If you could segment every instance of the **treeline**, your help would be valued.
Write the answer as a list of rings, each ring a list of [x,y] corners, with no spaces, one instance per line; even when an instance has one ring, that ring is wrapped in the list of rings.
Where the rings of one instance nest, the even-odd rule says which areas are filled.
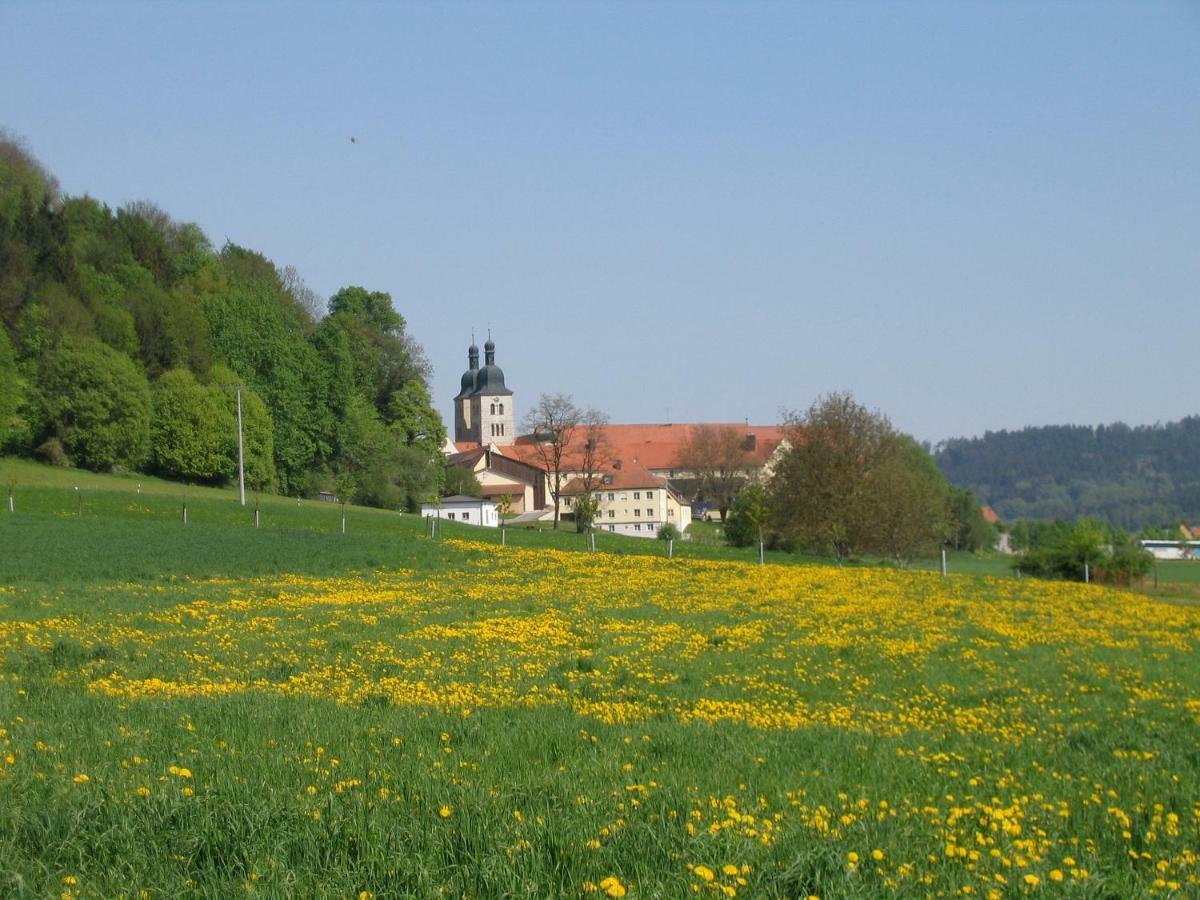
[[[1164,425],[1130,427],[1120,423],[1104,426],[1049,426],[986,433],[983,437],[948,440],[935,449],[935,460],[950,481],[970,487],[1007,522],[1021,518],[1072,520],[1092,515],[1129,530],[1189,522],[1200,522],[1200,415]]]
[[[230,243],[215,250],[198,225],[179,223],[151,203],[132,203],[115,211],[91,197],[63,197],[54,178],[16,141],[0,134],[0,451],[98,470],[145,470],[168,478],[217,484],[236,477],[236,404],[240,392],[248,488],[296,495],[332,490],[363,503],[387,507],[411,506],[428,496],[444,477],[440,453],[446,435],[426,387],[431,367],[386,293],[347,286],[323,305],[292,268],[279,268],[261,254]]]

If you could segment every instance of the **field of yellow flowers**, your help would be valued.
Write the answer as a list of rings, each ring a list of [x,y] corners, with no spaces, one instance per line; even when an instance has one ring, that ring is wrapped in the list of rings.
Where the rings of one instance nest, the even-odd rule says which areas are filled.
[[[0,586],[0,894],[9,897],[323,896],[378,897],[1099,897],[1200,896],[1200,611],[1095,587],[864,568],[756,565],[514,548],[452,540],[401,565],[337,576],[174,577]]]

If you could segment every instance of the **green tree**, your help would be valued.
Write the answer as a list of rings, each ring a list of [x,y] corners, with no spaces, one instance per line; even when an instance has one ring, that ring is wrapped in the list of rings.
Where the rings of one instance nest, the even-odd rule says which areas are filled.
[[[934,547],[948,533],[947,486],[926,451],[910,438],[897,433],[883,414],[869,411],[847,394],[832,394],[818,400],[806,413],[789,415],[789,447],[777,465],[769,487],[770,518],[775,530],[785,538],[814,549],[832,549],[839,562],[855,551],[889,555],[904,565],[916,554]]]
[[[768,494],[761,484],[756,482],[746,485],[734,498],[724,529],[725,540],[733,546],[743,547],[765,543],[765,533],[769,518],[770,507]]]
[[[23,388],[19,375],[14,351],[4,326],[0,323],[0,452],[4,451],[15,439],[15,434],[18,428],[17,414],[22,402]]]
[[[214,483],[226,480],[236,474],[236,419],[230,412],[221,388],[200,384],[187,369],[175,369],[164,374],[154,386],[151,440],[155,468],[165,477]]]
[[[449,496],[458,495],[479,498],[483,498],[483,488],[473,471],[463,466],[451,466],[446,469],[445,481],[442,491],[442,496]]]
[[[118,352],[95,340],[64,343],[46,355],[39,370],[38,383],[43,401],[48,437],[58,439],[75,464],[98,471],[120,467],[136,469],[148,459],[151,409],[149,385],[134,363]]]
[[[876,524],[878,475],[897,453],[898,437],[886,418],[856,403],[850,394],[833,393],[817,401],[804,414],[792,413],[785,418],[790,429],[789,447],[776,465],[769,492],[771,519],[779,531],[799,544],[816,550],[831,549],[839,563],[852,553],[870,549],[876,544]]]

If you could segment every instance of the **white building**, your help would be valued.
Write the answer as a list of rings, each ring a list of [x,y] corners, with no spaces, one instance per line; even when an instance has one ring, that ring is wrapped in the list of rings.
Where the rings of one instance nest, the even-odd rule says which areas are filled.
[[[487,527],[499,527],[499,517],[496,504],[492,500],[457,495],[441,498],[440,505],[427,502],[421,504],[421,517],[440,519]]]
[[[1152,554],[1155,558],[1165,560],[1194,559],[1200,559],[1200,540],[1185,541],[1181,540],[1140,540],[1141,546]]]

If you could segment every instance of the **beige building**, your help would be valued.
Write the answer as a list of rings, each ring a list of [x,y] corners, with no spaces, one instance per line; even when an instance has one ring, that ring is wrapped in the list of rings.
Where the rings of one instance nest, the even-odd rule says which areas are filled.
[[[673,524],[681,534],[691,523],[691,508],[668,484],[665,478],[653,474],[639,464],[623,464],[595,477],[593,495],[599,504],[594,526],[600,530],[637,537],[656,537],[659,529],[666,524]],[[561,490],[562,514],[573,518],[576,503],[585,492],[585,479],[576,477]]]
[[[492,447],[484,446],[450,454],[447,459],[446,466],[468,468],[481,484],[485,498],[498,502],[502,496],[507,495],[511,498],[510,517],[545,508],[548,494],[546,473],[539,467],[505,456]]]

